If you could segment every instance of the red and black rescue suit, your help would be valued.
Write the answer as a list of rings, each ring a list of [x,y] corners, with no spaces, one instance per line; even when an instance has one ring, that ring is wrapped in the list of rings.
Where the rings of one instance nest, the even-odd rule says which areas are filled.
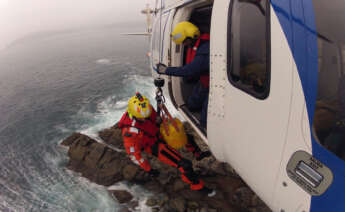
[[[125,148],[131,160],[139,164],[146,172],[150,172],[151,167],[148,161],[140,155],[142,151],[144,151],[157,157],[162,162],[174,167],[178,168],[181,173],[181,177],[183,181],[189,184],[192,190],[199,190],[203,188],[203,182],[201,181],[193,170],[191,161],[185,159],[175,150],[164,142],[159,134],[159,128],[156,124],[157,112],[152,108],[151,116],[143,121],[137,121],[134,117],[130,118],[127,111],[122,117],[117,126],[122,129],[123,140]],[[189,138],[188,150],[193,152],[196,156],[200,154],[200,150],[193,140],[192,136],[188,136]]]

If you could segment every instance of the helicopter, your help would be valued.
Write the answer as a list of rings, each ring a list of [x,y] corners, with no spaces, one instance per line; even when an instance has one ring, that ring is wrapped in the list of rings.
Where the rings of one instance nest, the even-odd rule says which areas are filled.
[[[229,163],[243,179],[273,211],[284,212],[338,212],[345,211],[345,202],[342,197],[345,189],[345,123],[343,119],[345,96],[342,96],[345,61],[345,2],[338,0],[329,1],[313,0],[157,0],[154,9],[147,8],[143,13],[153,18],[153,22],[149,19],[147,34],[150,38],[150,67],[153,77],[162,77],[166,82],[163,88],[176,109],[191,125],[209,147],[217,160]],[[195,82],[187,82],[183,77],[174,77],[157,74],[157,64],[162,63],[168,66],[178,67],[185,66],[186,48],[173,42],[171,35],[175,25],[183,21],[188,21],[196,25],[202,33],[210,33],[210,82],[207,119],[207,128],[200,126],[200,111],[190,111],[186,105]]]

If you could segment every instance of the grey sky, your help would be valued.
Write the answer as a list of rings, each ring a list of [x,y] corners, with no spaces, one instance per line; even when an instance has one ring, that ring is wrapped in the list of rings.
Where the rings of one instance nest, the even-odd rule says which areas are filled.
[[[0,49],[17,39],[34,32],[50,30],[57,30],[94,25],[118,23],[119,22],[144,22],[145,16],[139,12],[145,8],[147,3],[151,3],[152,7],[154,0],[0,0]]]

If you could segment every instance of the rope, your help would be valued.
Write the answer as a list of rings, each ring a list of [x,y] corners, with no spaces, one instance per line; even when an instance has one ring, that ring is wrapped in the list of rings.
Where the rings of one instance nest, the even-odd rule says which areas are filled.
[[[162,45],[161,42],[162,42],[161,38],[162,30],[162,9],[163,9],[162,7],[163,3],[162,5],[163,0],[159,0],[161,1],[160,10],[160,26],[159,41],[159,63],[163,62],[162,61],[161,55],[163,54],[161,54],[162,48],[161,50]]]

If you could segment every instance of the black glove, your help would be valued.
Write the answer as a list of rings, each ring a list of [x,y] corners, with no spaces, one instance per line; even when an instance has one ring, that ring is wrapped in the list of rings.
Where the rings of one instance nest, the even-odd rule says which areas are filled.
[[[166,74],[166,72],[167,66],[165,64],[159,63],[160,64],[156,64],[157,70],[158,73],[161,74]]]
[[[199,156],[197,157],[196,158],[197,161],[199,161],[203,159],[204,158],[211,156],[211,152],[209,151],[204,151],[206,152],[201,152]]]
[[[159,171],[155,169],[151,169],[148,173],[151,177],[158,177],[160,173]]]

